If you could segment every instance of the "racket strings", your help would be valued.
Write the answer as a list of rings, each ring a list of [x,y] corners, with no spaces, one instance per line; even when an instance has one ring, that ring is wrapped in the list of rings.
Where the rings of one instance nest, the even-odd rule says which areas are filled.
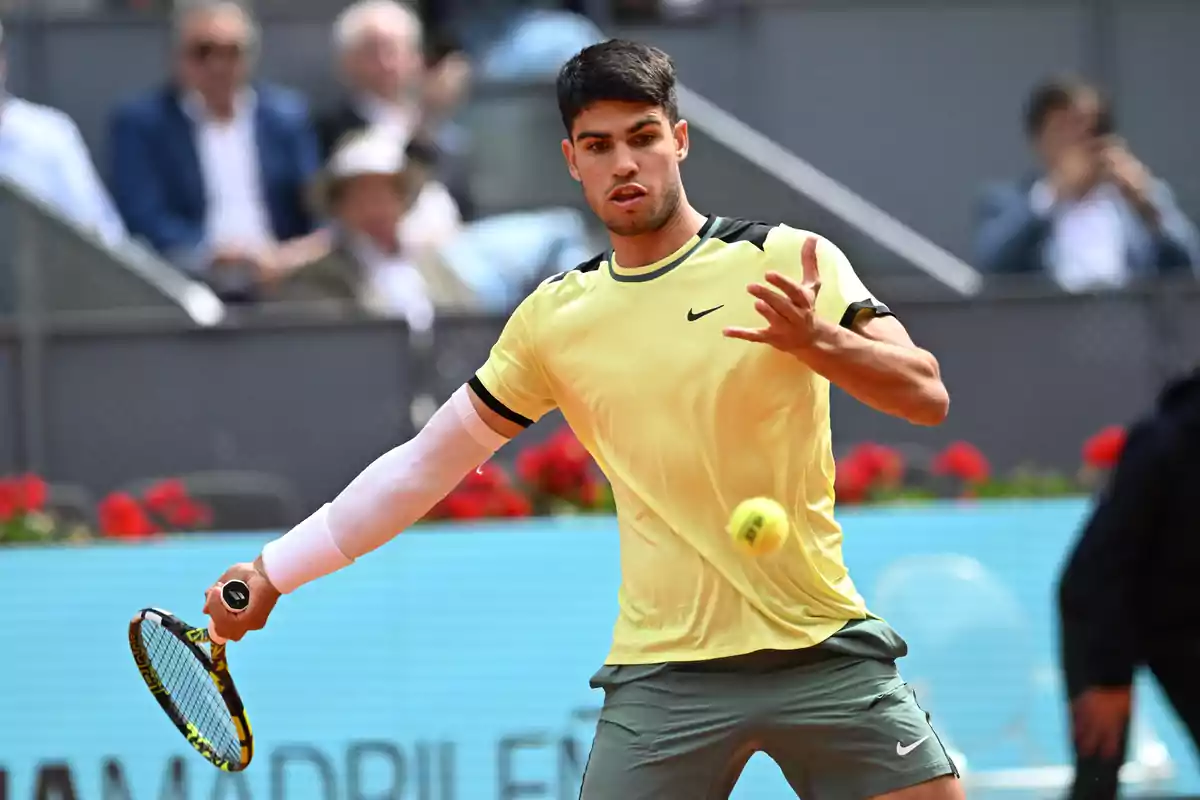
[[[205,667],[183,641],[159,625],[147,620],[141,626],[141,636],[151,663],[179,714],[185,722],[190,723],[219,757],[233,761],[240,760],[241,746],[237,731],[225,702]]]

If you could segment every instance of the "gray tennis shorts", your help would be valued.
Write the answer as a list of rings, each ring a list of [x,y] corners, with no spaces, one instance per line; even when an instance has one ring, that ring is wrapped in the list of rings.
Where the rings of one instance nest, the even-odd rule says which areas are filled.
[[[880,619],[853,621],[819,647],[796,651],[767,651],[701,663],[640,666],[604,666],[592,679],[592,687],[605,689],[605,699],[584,777],[581,800],[725,800],[750,756],[761,751],[777,762],[790,785],[803,800],[860,800],[958,773],[912,691],[899,675],[894,660],[907,652],[905,641]]]

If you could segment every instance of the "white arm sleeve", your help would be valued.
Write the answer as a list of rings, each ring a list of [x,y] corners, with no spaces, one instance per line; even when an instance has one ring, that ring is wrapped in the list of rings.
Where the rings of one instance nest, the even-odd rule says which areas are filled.
[[[413,439],[381,456],[354,479],[333,501],[321,508],[282,537],[267,544],[262,553],[263,566],[270,581],[285,595],[306,583],[350,565],[354,560],[386,543],[420,519],[467,475],[509,440],[491,429],[479,416],[465,387],[460,387]]]

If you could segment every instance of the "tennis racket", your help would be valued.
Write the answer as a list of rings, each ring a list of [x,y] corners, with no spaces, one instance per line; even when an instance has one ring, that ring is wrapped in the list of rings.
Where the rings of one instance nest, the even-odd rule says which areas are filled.
[[[208,629],[192,627],[170,613],[157,608],[147,608],[138,612],[129,623],[129,643],[139,671],[150,691],[172,722],[197,752],[222,771],[241,772],[250,764],[253,754],[252,734],[242,701],[229,674],[225,642]],[[241,611],[249,605],[249,589],[245,582],[234,580],[222,585],[220,593],[223,604],[232,611]]]

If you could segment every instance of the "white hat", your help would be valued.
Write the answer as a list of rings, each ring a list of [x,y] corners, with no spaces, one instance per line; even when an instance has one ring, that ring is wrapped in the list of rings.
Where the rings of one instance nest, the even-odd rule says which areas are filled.
[[[393,175],[403,171],[405,164],[405,152],[404,143],[396,136],[387,134],[376,128],[346,137],[336,148],[331,158],[328,170],[333,178],[343,179],[365,175]]]
[[[337,188],[348,180],[358,177],[373,175],[394,177],[401,192],[407,195],[405,144],[403,140],[380,129],[374,128],[346,135],[337,145],[325,168],[315,182],[313,189],[313,199],[320,211],[328,211],[332,206]]]

